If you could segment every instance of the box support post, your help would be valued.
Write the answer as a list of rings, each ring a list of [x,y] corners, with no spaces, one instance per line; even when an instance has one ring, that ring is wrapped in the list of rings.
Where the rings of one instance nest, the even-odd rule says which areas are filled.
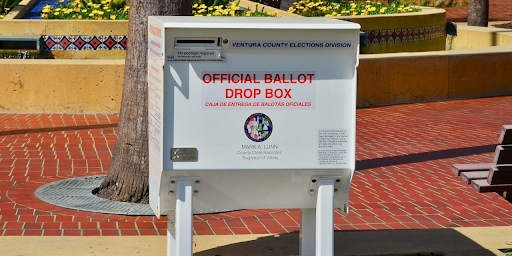
[[[300,227],[299,240],[299,256],[313,256],[315,253],[315,245],[316,225],[315,221],[316,215],[316,208],[302,208],[301,211]]]
[[[334,187],[335,179],[323,179],[321,178],[317,180],[318,186],[316,209],[316,256],[334,256]]]
[[[175,219],[176,214],[174,210],[169,210],[167,214],[167,256],[177,256],[176,251],[176,231],[175,227],[176,223],[176,217]]]
[[[339,189],[341,176],[315,176],[311,177],[308,193],[312,196],[316,196],[316,208],[301,209],[301,217],[299,241],[299,256],[334,256],[334,195]]]
[[[167,256],[192,256],[193,247],[192,245],[193,227],[192,223],[193,215],[192,209],[193,203],[193,185],[194,181],[191,179],[185,179],[179,180],[178,178],[177,183],[176,208],[175,215],[175,226],[171,218],[168,222],[167,241]],[[172,210],[168,212],[172,214]]]

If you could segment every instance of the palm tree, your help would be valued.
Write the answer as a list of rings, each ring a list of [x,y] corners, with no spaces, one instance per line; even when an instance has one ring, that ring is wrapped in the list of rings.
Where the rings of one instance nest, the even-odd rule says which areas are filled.
[[[468,10],[468,17],[467,21],[469,26],[481,26],[486,27],[488,26],[489,6],[489,0],[471,0],[469,1]]]
[[[115,148],[113,153],[111,165],[106,178],[100,186],[96,195],[107,199],[119,201],[145,203],[149,203],[148,172],[148,151],[147,128],[148,124],[147,117],[148,105],[147,92],[148,84],[147,80],[148,16],[179,16],[192,15],[192,0],[186,0],[168,1],[164,0],[130,0],[130,14],[128,39],[122,100],[119,125]]]

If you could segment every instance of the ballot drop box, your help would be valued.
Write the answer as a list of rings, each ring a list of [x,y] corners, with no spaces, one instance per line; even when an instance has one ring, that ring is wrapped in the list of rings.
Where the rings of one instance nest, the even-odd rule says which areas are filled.
[[[169,221],[168,255],[190,255],[192,251],[192,210],[302,208],[300,255],[332,255],[333,231],[333,208],[338,209],[343,215],[349,211],[349,190],[355,166],[356,80],[359,49],[359,24],[325,18],[232,17],[149,17],[148,38],[148,76],[149,168],[150,204],[156,215],[167,214]]]

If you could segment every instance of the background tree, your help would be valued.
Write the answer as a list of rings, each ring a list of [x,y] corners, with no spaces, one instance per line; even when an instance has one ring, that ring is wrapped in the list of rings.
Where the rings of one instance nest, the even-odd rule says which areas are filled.
[[[148,203],[149,199],[148,176],[148,151],[147,128],[148,124],[147,117],[148,106],[147,102],[148,84],[147,80],[148,16],[183,16],[192,15],[192,0],[130,0],[130,9],[129,28],[121,109],[116,142],[109,171],[106,178],[98,189],[96,195],[106,199],[129,202]]]
[[[468,6],[468,17],[467,21],[469,26],[481,26],[486,27],[488,26],[489,6],[489,0],[470,0]]]

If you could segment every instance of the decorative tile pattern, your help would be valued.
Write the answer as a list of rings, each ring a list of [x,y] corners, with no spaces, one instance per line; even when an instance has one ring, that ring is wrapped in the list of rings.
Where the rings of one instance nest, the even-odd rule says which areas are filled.
[[[403,29],[387,30],[383,30],[367,31],[366,33],[367,37],[366,44],[395,43],[434,39],[445,36],[445,29],[446,29],[444,25],[440,25],[438,26],[427,27],[417,28]]]
[[[44,41],[46,49],[51,51],[60,50],[126,50],[127,44],[127,36],[43,36]]]
[[[43,36],[46,48],[50,50],[126,50],[127,44],[127,36]],[[445,36],[445,25],[440,25],[438,26],[406,29],[384,30],[366,31],[367,37],[366,44],[392,43],[399,42],[407,42],[412,41],[427,40]]]

